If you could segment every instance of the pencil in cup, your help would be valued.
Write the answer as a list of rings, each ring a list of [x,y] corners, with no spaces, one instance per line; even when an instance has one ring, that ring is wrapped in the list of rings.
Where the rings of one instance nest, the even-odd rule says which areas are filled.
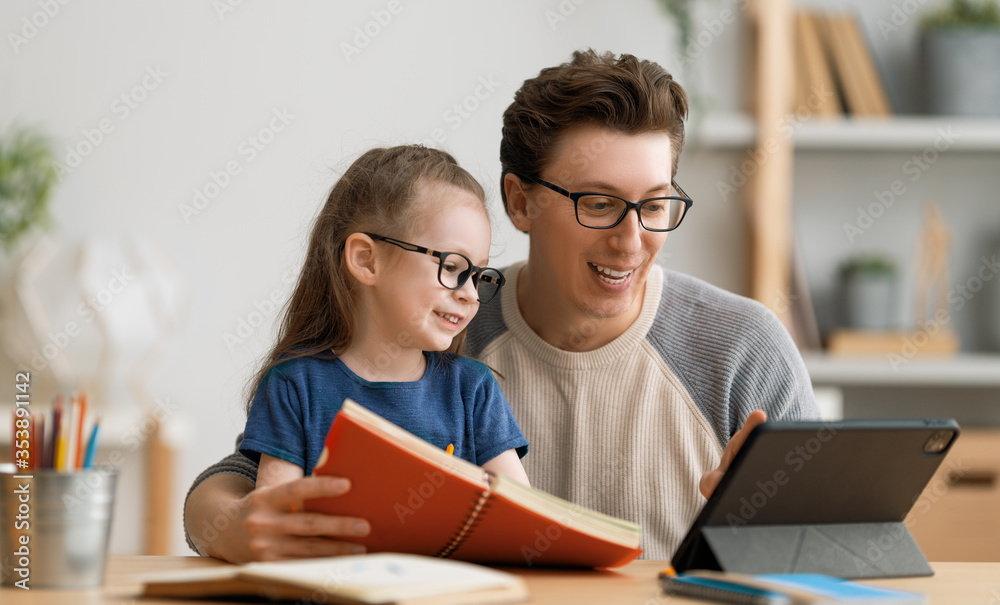
[[[14,465],[23,471],[49,469],[64,471],[83,470],[93,468],[99,444],[101,417],[97,417],[89,428],[85,428],[87,417],[87,401],[84,395],[64,406],[62,395],[58,395],[49,413],[49,421],[45,421],[45,414],[17,412],[20,408],[13,410],[12,427],[12,452]]]

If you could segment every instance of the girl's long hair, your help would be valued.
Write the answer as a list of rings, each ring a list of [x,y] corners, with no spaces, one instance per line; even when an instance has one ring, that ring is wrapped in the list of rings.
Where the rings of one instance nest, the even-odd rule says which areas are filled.
[[[346,268],[343,256],[345,240],[353,233],[368,231],[404,239],[413,234],[427,209],[414,208],[412,204],[418,182],[444,182],[473,193],[485,205],[485,195],[481,185],[446,152],[417,145],[372,149],[358,158],[335,184],[317,217],[311,233],[305,262],[291,297],[284,309],[275,345],[247,386],[246,407],[248,411],[261,381],[270,369],[285,361],[301,357],[331,358],[351,345],[357,331],[358,304],[357,284]],[[465,338],[465,330],[454,339],[448,352],[458,353]]]

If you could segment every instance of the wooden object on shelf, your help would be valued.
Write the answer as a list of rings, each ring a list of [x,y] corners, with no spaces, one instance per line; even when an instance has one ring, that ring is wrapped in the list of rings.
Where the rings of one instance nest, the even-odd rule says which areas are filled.
[[[844,99],[844,103],[848,112],[857,116],[892,116],[892,110],[871,51],[865,40],[855,17],[850,14],[820,14],[816,15],[819,30],[833,71]]]
[[[748,212],[751,234],[751,295],[775,313],[786,327],[790,326],[789,291],[792,229],[791,210],[791,187],[793,176],[793,143],[781,128],[786,124],[791,106],[794,82],[793,51],[793,12],[790,0],[760,0],[753,3],[755,25],[757,86],[755,92],[756,120],[758,127],[753,158],[765,158],[757,161],[757,172],[751,179],[744,201]]]
[[[919,355],[924,356],[931,355],[948,356],[957,354],[960,347],[959,339],[953,331],[943,327],[932,333],[928,330],[910,332],[894,331],[837,330],[830,335],[827,348],[830,353],[849,355],[882,355],[895,354],[908,358]]]
[[[949,289],[948,268],[948,257],[951,245],[951,233],[944,221],[936,204],[930,203],[926,206],[924,227],[917,245],[916,260],[917,280],[915,296],[915,321],[925,321],[928,316],[928,301],[934,291],[934,310],[931,316],[936,317],[940,316],[947,317],[949,308],[947,298]]]
[[[947,457],[912,508],[905,521],[918,544],[930,560],[1000,561],[1000,484],[1000,430],[988,430],[963,430]]]
[[[798,10],[795,15],[795,62],[796,66],[795,105],[795,112],[804,112],[826,117],[840,117],[843,113],[837,90],[816,21],[818,16],[808,11]]]

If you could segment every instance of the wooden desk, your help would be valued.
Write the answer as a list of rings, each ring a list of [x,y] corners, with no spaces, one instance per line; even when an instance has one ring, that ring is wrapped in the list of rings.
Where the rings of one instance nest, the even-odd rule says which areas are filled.
[[[515,569],[527,582],[532,598],[531,603],[537,605],[550,603],[648,605],[691,603],[705,602],[665,597],[660,593],[655,576],[666,564],[661,561],[637,561],[617,571],[558,571]],[[89,590],[25,590],[14,588],[0,589],[0,602],[21,605],[89,605],[119,603],[158,605],[163,604],[176,605],[184,601],[131,601],[140,593],[140,586],[128,583],[131,575],[153,571],[199,567],[224,564],[212,559],[193,557],[112,556],[109,561],[105,588]],[[934,577],[870,581],[875,585],[926,593],[931,605],[1000,605],[1000,562],[978,563],[932,563],[936,573]]]

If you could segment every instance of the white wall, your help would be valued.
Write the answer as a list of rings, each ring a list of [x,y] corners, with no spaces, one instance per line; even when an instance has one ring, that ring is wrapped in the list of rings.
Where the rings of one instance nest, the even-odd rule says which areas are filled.
[[[245,3],[220,16],[215,9],[226,1],[67,3],[19,0],[0,3],[0,128],[15,122],[39,126],[54,139],[61,162],[103,121],[108,134],[60,183],[52,200],[52,238],[60,245],[63,265],[83,239],[137,239],[161,245],[177,264],[190,292],[189,311],[149,386],[151,395],[178,407],[171,420],[184,435],[175,484],[175,552],[185,552],[180,535],[180,501],[191,480],[205,466],[230,451],[244,420],[240,399],[245,380],[271,339],[270,320],[243,345],[230,349],[224,340],[275,288],[288,292],[287,272],[298,266],[311,219],[339,170],[368,147],[429,140],[435,129],[442,129],[447,148],[486,185],[494,212],[494,263],[504,265],[526,256],[526,237],[516,233],[501,214],[498,195],[500,116],[520,82],[582,47],[633,53],[671,66],[673,26],[653,0],[622,3],[603,0],[548,2],[399,2],[400,11],[377,29],[373,12],[385,19],[389,1],[353,2]],[[743,268],[727,269],[725,251],[689,255],[678,251],[712,227],[712,203],[699,206],[663,262],[680,268],[717,267],[715,281],[740,288]],[[232,161],[241,171],[202,211],[185,221],[179,209]],[[248,137],[267,127],[276,110],[294,117],[253,160],[239,148]],[[381,30],[359,53],[346,58],[341,45],[354,43],[358,29]],[[712,183],[688,167],[681,181],[695,198]],[[139,548],[138,538],[123,538],[134,518],[116,524],[120,552]],[[121,519],[136,517],[141,504],[133,490],[117,508]],[[95,357],[98,344],[81,338],[64,355]],[[126,390],[117,388],[114,402],[98,402],[113,409],[136,406]],[[119,97],[134,90],[138,106],[128,110]],[[459,120],[452,106],[465,102],[475,109]],[[740,221],[731,219],[730,236],[742,238]],[[53,305],[64,295],[56,285],[48,290]],[[52,377],[36,371],[36,383],[54,385]],[[59,12],[45,19],[45,5]],[[44,24],[33,30],[24,20]],[[478,90],[483,100],[468,100]]]

